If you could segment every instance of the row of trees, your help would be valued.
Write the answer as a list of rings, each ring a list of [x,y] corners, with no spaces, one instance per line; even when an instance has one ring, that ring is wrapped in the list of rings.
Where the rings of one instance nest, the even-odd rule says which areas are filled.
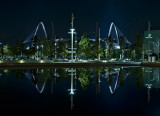
[[[100,56],[104,58],[105,56],[109,61],[111,58],[115,58],[123,60],[124,58],[127,59],[136,59],[138,60],[142,58],[142,50],[143,40],[143,36],[139,35],[137,35],[136,40],[136,44],[135,46],[129,45],[128,46],[125,42],[125,38],[124,36],[120,36],[119,38],[119,42],[120,48],[118,49],[114,49],[113,44],[114,44],[113,39],[115,39],[111,36],[110,36],[105,40],[106,44],[106,46],[104,50],[102,47],[102,43],[100,44],[101,46],[99,47],[99,42],[97,38],[95,42],[96,43],[92,43],[86,33],[82,37],[80,42],[79,43],[78,55],[82,55],[86,57],[87,58],[93,58],[91,57],[97,58],[100,53]]]
[[[134,49],[131,45],[127,46],[126,45],[124,36],[120,36],[119,41],[120,49],[114,49],[113,46],[113,38],[114,37],[110,36],[104,41],[106,41],[106,45],[105,49],[102,45],[102,42],[100,44],[98,39],[97,37],[96,40],[97,41],[91,41],[86,33],[84,33],[80,40],[77,44],[76,47],[77,47],[75,55],[85,59],[92,59],[98,58],[99,54],[101,57],[102,58],[106,58],[109,60],[112,58],[122,59],[127,58],[131,59],[135,58],[140,59],[142,55],[142,49],[143,37],[139,35],[138,34],[136,41],[136,45]],[[39,38],[36,36],[35,36],[30,43],[30,45],[28,45],[22,41],[16,41],[16,43],[15,45],[11,45],[8,41],[5,45],[3,43],[0,49],[1,58],[8,58],[12,57],[17,58],[31,58],[31,57],[35,59],[36,57],[48,59],[46,58],[53,58],[53,56],[57,55],[59,59],[60,58],[66,58],[70,56],[68,53],[70,46],[71,46],[69,41],[67,44],[65,41],[60,41],[56,42],[48,38],[42,37],[44,38]]]

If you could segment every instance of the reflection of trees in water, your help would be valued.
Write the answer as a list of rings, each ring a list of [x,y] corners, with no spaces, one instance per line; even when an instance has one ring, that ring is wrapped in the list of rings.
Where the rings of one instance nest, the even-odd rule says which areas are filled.
[[[15,70],[16,76],[19,77],[23,78],[25,73],[25,75],[32,83],[40,91],[41,88],[47,84],[49,84],[48,85],[52,83],[52,87],[55,82],[60,82],[63,78],[67,78],[70,82],[71,79],[70,76],[68,72],[69,69],[65,68],[43,68],[45,69],[41,69],[23,70]],[[75,74],[77,75],[77,78],[81,84],[81,86],[84,90],[88,88],[89,84],[93,83],[93,80],[95,79],[96,87],[96,92],[99,93],[100,91],[100,85],[101,79],[103,75],[103,69],[102,67],[100,68],[78,68]],[[108,85],[111,92],[114,93],[116,89],[120,86],[124,86],[125,84],[125,79],[128,75],[128,73],[127,68],[118,68],[109,67],[105,68],[107,84]],[[76,76],[74,79],[75,85],[76,87]],[[93,78],[93,77],[96,77],[94,79]],[[53,90],[52,91],[53,93]]]
[[[7,82],[5,77],[3,73],[5,71],[1,70],[0,71],[0,79],[1,85],[6,86],[7,84]],[[6,74],[6,77],[10,76],[7,74]]]
[[[95,76],[96,82],[99,82],[99,76],[101,79],[101,73],[102,75],[103,68],[96,68],[94,69],[95,73]]]
[[[124,80],[126,72],[125,71],[122,67],[119,72],[119,79],[118,79],[120,86],[124,86],[125,85],[125,81]]]
[[[143,76],[143,72],[142,68],[133,68],[131,69],[134,74],[134,76],[136,79],[136,86],[137,88],[141,88],[144,87],[144,81]]]
[[[114,73],[111,73],[115,70],[111,67],[109,67],[105,69],[107,78],[107,83],[108,85],[112,85],[113,81],[113,77],[112,74]]]
[[[64,68],[59,69],[61,68],[57,69],[57,73],[59,77],[59,78],[63,79],[61,78],[66,78],[68,75],[68,73],[66,69]]]
[[[10,70],[9,73],[11,71],[16,74],[16,78],[18,79],[19,78],[25,78],[25,74],[23,74],[27,71],[24,69],[20,70]]]
[[[86,90],[89,85],[91,79],[92,73],[91,69],[87,69],[81,68],[77,70],[79,71],[78,72],[79,76],[78,79],[80,82],[83,89]]]

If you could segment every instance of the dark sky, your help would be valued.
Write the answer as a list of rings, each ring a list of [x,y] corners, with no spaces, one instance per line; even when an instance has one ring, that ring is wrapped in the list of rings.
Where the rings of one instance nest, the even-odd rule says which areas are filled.
[[[96,28],[96,22],[99,22],[102,33],[102,37],[106,39],[108,32],[110,23],[113,21],[116,25],[128,39],[133,43],[137,34],[143,34],[144,30],[147,30],[147,24],[149,19],[152,25],[151,29],[155,30],[160,28],[160,1],[158,0],[99,0],[1,0],[0,3],[0,42],[2,38],[6,38],[6,41],[14,42],[17,40],[25,40],[28,35],[34,30],[39,22],[42,21],[44,22],[48,35],[51,35],[51,21],[54,21],[55,27],[55,34],[61,37],[65,38],[69,38],[68,32],[70,27],[71,13],[73,12],[75,16],[75,27],[79,37],[85,32],[89,33],[90,32],[95,32]]]

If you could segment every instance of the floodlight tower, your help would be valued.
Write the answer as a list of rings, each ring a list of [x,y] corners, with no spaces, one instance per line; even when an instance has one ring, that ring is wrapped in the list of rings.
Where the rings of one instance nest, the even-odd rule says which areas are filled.
[[[77,48],[73,48],[73,38],[75,33],[76,35],[76,32],[74,32],[75,30],[73,27],[74,22],[74,18],[75,18],[73,14],[72,13],[72,17],[71,28],[69,34],[71,34],[71,48],[70,49],[72,50],[67,53],[71,53],[71,62],[74,62],[73,58],[73,54],[75,53],[77,53],[73,50]]]
[[[57,57],[57,49],[56,51],[57,46],[56,35],[55,36],[55,60]]]
[[[100,34],[100,27],[99,29],[99,47],[98,45],[99,49],[97,50],[100,50],[100,39],[101,41]],[[99,55],[98,60],[100,60],[100,52]]]
[[[148,25],[148,36],[145,38],[148,39],[148,62],[150,62],[150,40],[152,37],[150,31],[150,29],[151,25],[149,20]]]

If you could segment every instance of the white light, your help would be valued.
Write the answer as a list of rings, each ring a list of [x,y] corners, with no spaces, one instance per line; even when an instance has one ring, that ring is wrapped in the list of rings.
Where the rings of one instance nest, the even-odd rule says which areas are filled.
[[[43,59],[42,61],[41,59],[40,63],[44,63]]]
[[[89,62],[87,60],[83,60],[82,62]]]
[[[120,49],[120,46],[115,46],[115,49]]]
[[[24,61],[22,60],[20,60],[20,63],[24,63]]]
[[[72,95],[74,95],[74,93],[72,89],[70,93]]]
[[[111,59],[111,61],[114,61],[116,59]]]
[[[29,48],[30,47],[25,48],[28,50]]]

